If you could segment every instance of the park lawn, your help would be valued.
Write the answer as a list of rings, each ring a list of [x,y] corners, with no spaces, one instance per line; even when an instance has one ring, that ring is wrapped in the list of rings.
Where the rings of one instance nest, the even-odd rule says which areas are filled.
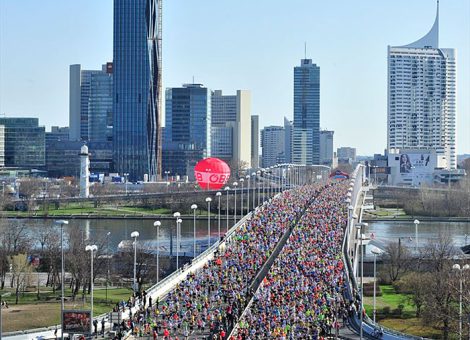
[[[423,325],[420,319],[415,317],[416,308],[409,302],[407,294],[396,293],[392,285],[379,285],[383,296],[377,296],[376,303],[378,323],[387,328],[393,329],[401,332],[417,336],[432,338],[440,338],[441,332],[437,329],[429,325]],[[364,306],[369,317],[373,319],[373,297],[364,297]],[[400,304],[404,306],[402,316],[393,315],[393,311],[397,309]],[[390,307],[390,314],[384,316],[383,309],[385,307]]]
[[[37,300],[36,292],[32,291],[21,294],[19,304],[15,306],[15,296],[13,291],[11,295],[2,297],[9,303],[9,308],[3,310],[3,331],[8,332],[36,328],[52,326],[60,323],[60,301],[53,297],[60,297],[60,290],[53,294],[51,290],[40,290],[41,301]],[[127,301],[132,294],[132,290],[128,288],[114,288],[108,290],[108,304],[105,300],[106,294],[106,289],[98,289],[94,290],[94,317],[111,311],[117,302],[123,300]],[[89,309],[90,296],[86,294],[86,303],[84,304],[81,298],[81,294],[78,294],[75,301],[68,301],[64,304],[66,309]],[[71,291],[66,290],[64,295],[69,296]],[[11,291],[5,289],[2,294]],[[46,301],[48,297],[50,300]]]

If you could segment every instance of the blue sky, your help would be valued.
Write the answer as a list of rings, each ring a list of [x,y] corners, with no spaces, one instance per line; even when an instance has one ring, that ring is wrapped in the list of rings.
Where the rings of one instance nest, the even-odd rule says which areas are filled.
[[[284,116],[293,117],[293,67],[299,64],[304,55],[304,42],[307,42],[307,56],[321,67],[321,127],[335,130],[335,146],[355,146],[362,155],[382,152],[386,145],[386,104],[387,45],[402,45],[413,42],[425,34],[431,28],[435,15],[435,0],[292,0],[288,1],[272,0],[165,0],[164,4],[163,43],[164,87],[174,87],[194,80],[212,89],[221,89],[227,94],[239,89],[251,89],[253,114],[260,114],[260,126],[282,125]],[[68,125],[68,66],[79,62],[85,69],[99,69],[101,64],[112,59],[112,0],[0,0],[0,113],[9,116],[37,116],[43,126]],[[441,0],[440,46],[458,49],[458,153],[470,153],[470,0]]]

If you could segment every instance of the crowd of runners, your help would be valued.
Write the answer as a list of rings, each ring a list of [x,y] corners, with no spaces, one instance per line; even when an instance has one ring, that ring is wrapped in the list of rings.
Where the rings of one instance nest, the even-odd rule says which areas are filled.
[[[343,237],[343,229],[348,221],[344,202],[347,186],[340,184],[327,186],[315,199],[293,230],[288,241],[255,295],[251,306],[240,321],[236,339],[318,339],[328,334],[334,334],[341,321],[347,318],[348,307],[343,300],[342,291],[345,287],[341,246]]]
[[[286,191],[267,202],[259,208],[248,222],[237,230],[228,242],[223,253],[216,253],[214,259],[197,272],[191,274],[164,298],[160,301],[150,301],[143,299],[140,308],[124,326],[130,329],[137,335],[151,336],[155,339],[226,339],[229,331],[238,321],[253,293],[249,288],[254,278],[282,237],[301,215],[309,204],[320,192],[319,185],[310,185]]]

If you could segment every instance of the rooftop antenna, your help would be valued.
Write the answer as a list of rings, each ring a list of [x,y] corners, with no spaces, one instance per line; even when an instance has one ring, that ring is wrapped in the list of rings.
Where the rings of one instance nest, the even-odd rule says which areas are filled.
[[[192,84],[195,84],[194,80],[195,82],[194,77],[194,76],[193,74],[192,80]]]
[[[307,44],[308,43],[304,42],[304,55],[305,55],[304,59],[307,59]]]

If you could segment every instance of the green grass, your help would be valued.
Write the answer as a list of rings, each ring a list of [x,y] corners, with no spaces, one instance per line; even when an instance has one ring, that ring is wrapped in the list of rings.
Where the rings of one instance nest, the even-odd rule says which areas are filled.
[[[9,308],[4,310],[3,321],[3,331],[5,332],[50,326],[60,323],[60,300],[55,299],[60,297],[60,289],[54,294],[51,289],[42,287],[40,293],[41,300],[37,300],[37,292],[33,290],[20,294],[19,304],[15,306],[15,297],[14,290],[6,289],[0,292],[0,294],[11,293],[11,295],[2,298],[9,303]],[[108,303],[106,303],[106,289],[94,289],[94,315],[97,316],[108,312],[112,310],[116,303],[122,300],[126,301],[131,295],[133,291],[129,288],[116,288],[108,289]],[[75,301],[66,301],[65,306],[66,309],[90,309],[90,296],[86,293],[86,303],[84,303],[80,292],[76,297]],[[65,289],[65,296],[70,296],[72,291]]]
[[[396,293],[392,285],[379,285],[383,296],[377,296],[376,300],[377,316],[377,321],[385,327],[409,334],[417,336],[432,338],[439,338],[441,334],[440,331],[431,325],[423,325],[421,319],[415,317],[416,309],[410,302],[407,294]],[[369,317],[373,318],[373,297],[364,297],[364,306]],[[403,314],[399,315],[394,314],[394,310],[398,309],[398,305],[404,305]],[[383,311],[384,307],[390,307],[390,314],[385,315]]]

